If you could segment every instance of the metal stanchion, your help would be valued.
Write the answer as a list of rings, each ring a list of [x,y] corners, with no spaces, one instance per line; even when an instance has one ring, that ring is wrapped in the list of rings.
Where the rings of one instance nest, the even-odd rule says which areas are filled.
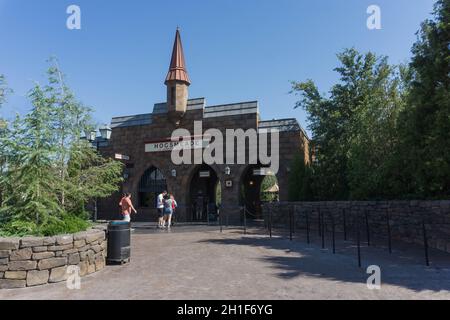
[[[269,213],[269,233],[271,239],[272,237],[272,208],[270,208]]]
[[[309,213],[310,212],[306,211],[306,223],[307,239],[307,243],[310,244],[310,226],[309,217]]]
[[[346,213],[346,208],[343,208],[343,227],[344,237],[344,241],[347,241],[347,230]]]
[[[368,212],[369,211],[365,210],[365,219],[366,225],[367,241],[367,245],[370,246],[370,234],[369,221]]]
[[[247,227],[246,212],[246,207],[245,204],[243,209],[244,217],[244,235],[248,234],[247,233]]]
[[[423,231],[424,243],[425,256],[426,266],[430,266],[429,255],[428,239],[427,235],[425,218],[423,216],[422,218],[422,227]]]
[[[332,228],[332,242],[333,250],[333,254],[336,254],[336,250],[335,233],[335,223],[334,218],[335,217],[331,216]]]
[[[390,217],[389,212],[390,211],[386,210],[387,223],[388,241],[388,245],[389,253],[392,254],[392,243],[391,234]]]
[[[289,221],[290,237],[290,241],[294,240],[293,239],[293,215],[292,208],[289,208]]]
[[[359,213],[357,213],[357,247],[358,261],[358,265],[361,269],[362,264],[361,261],[361,251],[360,234],[360,222]]]
[[[320,205],[318,208],[318,234],[319,236],[323,235],[321,233],[322,229],[321,214]]]
[[[321,228],[322,244],[322,249],[325,249],[325,225],[324,216],[322,212],[321,214]]]

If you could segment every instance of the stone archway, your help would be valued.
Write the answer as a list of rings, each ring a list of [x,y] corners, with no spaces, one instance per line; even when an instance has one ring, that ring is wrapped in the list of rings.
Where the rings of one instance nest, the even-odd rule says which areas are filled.
[[[268,176],[274,177],[278,187],[278,181],[276,175],[272,174],[269,169],[261,165],[249,165],[243,172],[240,179],[239,190],[239,205],[246,208],[246,219],[262,219],[263,217],[261,206],[262,202],[266,200],[263,194],[269,190],[263,190],[263,183]],[[279,199],[278,195],[274,198]]]
[[[190,176],[189,183],[189,191],[187,195],[187,216],[188,220],[196,222],[213,222],[217,220],[217,209],[218,211],[217,202],[218,198],[217,187],[221,188],[220,178],[215,170],[210,165],[202,164],[204,165],[199,165],[194,168]]]

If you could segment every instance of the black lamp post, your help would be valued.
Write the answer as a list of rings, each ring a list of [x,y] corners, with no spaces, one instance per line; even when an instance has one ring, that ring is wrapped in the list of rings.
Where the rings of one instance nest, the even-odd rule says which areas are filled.
[[[91,143],[95,143],[96,150],[99,151],[101,141],[107,141],[111,139],[112,129],[107,125],[105,125],[99,128],[100,136],[99,138],[97,135],[97,131],[93,130],[86,132],[86,139]],[[98,199],[96,198],[94,202],[94,214],[93,221],[95,222],[97,221],[98,211]]]

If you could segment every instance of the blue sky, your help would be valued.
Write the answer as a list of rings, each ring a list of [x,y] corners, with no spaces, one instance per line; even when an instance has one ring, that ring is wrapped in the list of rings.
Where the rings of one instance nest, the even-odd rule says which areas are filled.
[[[6,76],[10,87],[15,91],[1,112],[3,116],[10,117],[16,112],[23,113],[31,108],[25,95],[35,81],[45,81],[46,59],[56,54],[68,79],[68,83],[82,102],[95,108],[94,119],[100,123],[108,123],[113,116],[152,112],[153,103],[165,101],[165,88],[163,84],[167,71],[176,27],[180,25],[187,64],[191,80],[190,97],[206,97],[209,105],[213,105],[255,100],[259,100],[261,117],[266,119],[295,117],[307,127],[305,111],[293,109],[296,98],[289,94],[291,80],[313,79],[324,93],[338,79],[333,69],[337,64],[336,53],[347,47],[389,55],[391,63],[406,62],[411,56],[410,50],[421,22],[430,16],[435,0],[270,0],[152,0],[109,0],[0,0],[0,72]],[[66,8],[73,3],[81,7],[82,30],[68,30],[66,26]],[[367,30],[367,7],[373,4],[380,6],[382,15],[382,30]]]

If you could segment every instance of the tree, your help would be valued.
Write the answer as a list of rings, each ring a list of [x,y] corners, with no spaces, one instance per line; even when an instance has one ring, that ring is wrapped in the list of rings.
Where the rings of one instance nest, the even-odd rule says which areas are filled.
[[[403,192],[412,196],[422,198],[440,198],[450,196],[450,46],[450,1],[439,0],[435,5],[434,14],[434,19],[424,21],[418,34],[418,39],[412,49],[413,56],[410,67],[412,73],[408,103],[408,108],[402,112],[399,131],[399,136],[401,144],[399,158],[404,188]]]
[[[340,74],[340,82],[331,88],[329,96],[322,95],[312,80],[300,83],[294,82],[292,91],[302,97],[295,107],[303,107],[307,112],[316,152],[316,162],[314,166],[314,189],[318,199],[336,200],[376,198],[386,193],[386,181],[392,173],[392,168],[386,160],[396,147],[395,135],[397,114],[404,108],[402,95],[403,79],[402,75],[404,70],[388,64],[386,57],[377,57],[374,53],[361,54],[354,49],[348,49],[338,55],[339,65],[335,70]]]
[[[48,83],[44,86],[36,84],[29,94],[32,110],[23,118],[18,117],[8,126],[0,140],[0,148],[5,156],[5,169],[0,180],[0,189],[4,191],[4,197],[0,212],[0,229],[7,234],[23,235],[25,234],[50,235],[67,232],[74,232],[87,228],[85,206],[91,199],[106,197],[118,190],[119,184],[122,180],[122,164],[112,159],[105,159],[85,140],[80,139],[81,133],[92,126],[90,122],[90,109],[85,107],[78,101],[65,84],[63,74],[59,69],[56,60],[52,59],[52,65],[48,72]]]
[[[314,199],[313,185],[312,174],[312,169],[309,165],[305,164],[305,160],[303,156],[297,154],[292,162],[291,166],[291,170],[289,176],[288,193],[289,201],[313,201]]]

